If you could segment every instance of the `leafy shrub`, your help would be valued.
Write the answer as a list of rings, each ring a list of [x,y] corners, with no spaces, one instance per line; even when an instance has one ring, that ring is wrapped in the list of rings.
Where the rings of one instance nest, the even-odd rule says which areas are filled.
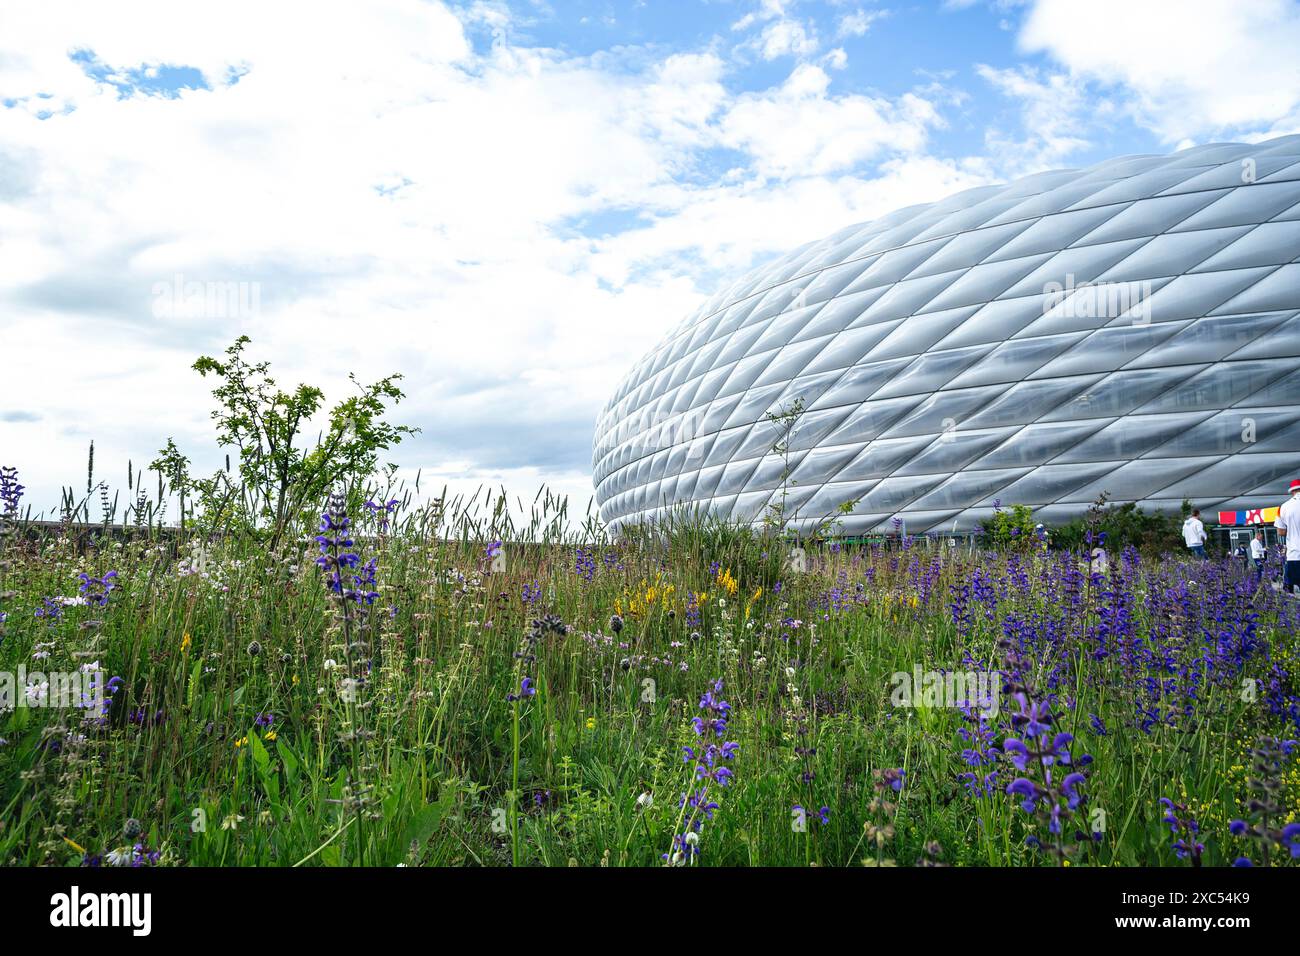
[[[1018,503],[1009,510],[998,508],[992,517],[980,525],[985,545],[999,551],[1022,551],[1031,549],[1040,541],[1035,532],[1037,523],[1029,506]]]
[[[1108,504],[1103,498],[1094,505],[1087,516],[1051,529],[1052,546],[1080,551],[1087,546],[1087,535],[1090,528],[1094,533],[1094,542],[1098,532],[1104,532],[1107,549],[1115,551],[1131,546],[1145,553],[1156,554],[1172,550],[1182,551],[1181,524],[1191,512],[1191,504],[1184,500],[1180,514],[1144,511],[1134,503]]]

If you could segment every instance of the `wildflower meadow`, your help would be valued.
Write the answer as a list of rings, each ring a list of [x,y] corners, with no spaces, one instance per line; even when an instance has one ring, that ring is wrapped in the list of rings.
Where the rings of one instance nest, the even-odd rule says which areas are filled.
[[[1300,700],[1296,635],[1300,604],[1230,558],[1208,560],[1107,542],[1098,525],[1081,547],[1056,544],[1046,532],[952,540],[908,537],[796,539],[778,527],[729,525],[695,514],[614,535],[545,495],[521,512],[496,491],[460,497],[397,485],[371,462],[314,483],[288,471],[282,497],[257,497],[254,469],[203,484],[184,477],[176,448],[156,464],[162,494],[98,525],[71,494],[58,521],[37,522],[25,503],[20,466],[0,472],[1,566],[0,863],[65,867],[353,866],[606,867],[848,866],[901,867],[1295,866],[1300,854]],[[356,434],[400,439],[380,426],[385,404],[376,395]],[[167,519],[164,502],[185,491],[206,502]],[[243,505],[220,511],[221,489],[237,489]]]

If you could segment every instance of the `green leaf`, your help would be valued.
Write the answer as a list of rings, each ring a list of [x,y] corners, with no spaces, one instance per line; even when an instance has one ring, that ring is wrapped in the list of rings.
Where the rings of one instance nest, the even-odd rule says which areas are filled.
[[[414,816],[405,829],[401,846],[404,853],[413,842],[422,847],[436,831],[444,818],[451,811],[455,798],[455,790],[444,785],[437,802],[427,805]]]
[[[248,738],[249,749],[260,777],[265,777],[270,764],[270,756],[262,741],[257,736],[255,732],[250,731]]]
[[[280,739],[277,746],[277,751],[284,766],[287,779],[292,782],[297,779],[301,763],[300,759],[284,741]]]

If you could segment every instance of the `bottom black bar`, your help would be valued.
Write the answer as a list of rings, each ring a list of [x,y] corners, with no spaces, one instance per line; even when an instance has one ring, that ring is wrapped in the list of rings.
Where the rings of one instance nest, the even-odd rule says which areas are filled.
[[[526,932],[536,940],[578,928],[586,918],[614,914],[650,929],[652,923],[703,906],[759,928],[782,913],[807,929],[812,916],[819,930],[837,923],[888,931],[891,920],[910,933],[916,932],[917,911],[934,913],[925,923],[926,940],[971,941],[972,919],[987,926],[1012,920],[1020,932],[1063,932],[1080,939],[1101,935],[1169,931],[1213,935],[1293,931],[1300,869],[1011,869],[997,870],[941,869],[780,870],[694,869],[421,870],[145,869],[67,869],[0,869],[0,911],[8,928],[19,932],[110,939],[125,942],[250,939],[249,933],[290,932],[296,944],[368,942],[420,932],[419,926],[439,925]]]

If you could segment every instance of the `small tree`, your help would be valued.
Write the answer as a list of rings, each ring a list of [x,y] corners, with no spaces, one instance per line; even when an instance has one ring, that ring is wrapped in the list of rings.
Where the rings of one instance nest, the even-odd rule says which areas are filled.
[[[981,532],[987,544],[996,550],[1011,551],[1028,550],[1038,545],[1039,541],[1035,533],[1036,527],[1032,510],[1028,505],[1016,504],[1009,510],[997,508],[992,516],[981,524]]]
[[[792,435],[804,411],[803,397],[797,397],[787,406],[783,406],[776,411],[765,413],[764,420],[776,427],[777,437],[769,452],[780,457],[783,463],[780,479],[779,500],[769,503],[763,518],[764,527],[769,531],[774,531],[779,535],[784,534],[791,516],[787,512],[787,502],[790,488],[797,484],[791,480],[792,468],[790,462]]]
[[[189,472],[190,460],[180,452],[173,439],[169,437],[164,448],[159,450],[159,457],[151,463],[150,468],[160,475],[172,492],[177,494],[179,501],[179,521],[182,532],[185,528],[187,509],[187,499],[191,498],[195,490],[195,486]]]
[[[238,471],[246,491],[240,505],[250,525],[269,527],[274,546],[292,519],[308,504],[322,500],[333,486],[355,484],[369,475],[376,465],[379,453],[419,430],[383,421],[389,403],[396,404],[405,396],[396,384],[402,375],[394,374],[368,385],[361,385],[353,374],[348,377],[360,391],[329,409],[327,427],[312,448],[302,441],[303,431],[324,405],[324,392],[317,387],[300,383],[291,393],[278,388],[266,361],[250,364],[242,354],[251,339],[241,335],[225,352],[224,360],[202,355],[192,366],[205,378],[210,375],[218,380],[212,393],[219,406],[211,414],[218,427],[218,442],[238,450]],[[177,462],[164,451],[163,466],[176,468]],[[214,480],[206,489],[214,497],[220,483]]]

